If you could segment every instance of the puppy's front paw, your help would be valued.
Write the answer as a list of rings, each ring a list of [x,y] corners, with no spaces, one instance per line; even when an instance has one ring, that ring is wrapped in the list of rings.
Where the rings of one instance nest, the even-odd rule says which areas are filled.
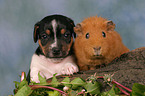
[[[78,66],[71,63],[66,63],[62,69],[61,73],[63,74],[70,75],[79,71],[78,67],[76,67]]]
[[[40,83],[39,78],[38,80],[38,76],[34,77],[33,78],[32,76],[31,81],[37,82],[35,83]]]

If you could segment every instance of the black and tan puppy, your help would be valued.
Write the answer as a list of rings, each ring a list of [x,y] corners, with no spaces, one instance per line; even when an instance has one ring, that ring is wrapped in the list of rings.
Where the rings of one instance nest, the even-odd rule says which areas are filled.
[[[74,29],[73,31],[74,23],[70,18],[60,15],[52,15],[44,18],[39,22],[35,24],[34,29],[34,40],[35,44],[38,40],[39,46],[36,51],[32,57],[32,59],[30,69],[30,78],[32,81],[39,82],[38,77],[38,73],[41,73],[39,74],[47,79],[53,76],[53,74],[57,73],[57,75],[65,74],[69,75],[79,71],[78,70],[78,68],[76,64],[74,56],[72,55],[72,51],[73,39],[75,36]]]

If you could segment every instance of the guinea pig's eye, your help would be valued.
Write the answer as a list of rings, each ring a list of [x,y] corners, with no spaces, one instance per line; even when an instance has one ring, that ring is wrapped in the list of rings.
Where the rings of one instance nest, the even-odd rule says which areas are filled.
[[[86,35],[86,39],[89,39],[90,36],[88,32]]]
[[[106,37],[106,36],[105,32],[102,32],[102,36],[105,37]]]

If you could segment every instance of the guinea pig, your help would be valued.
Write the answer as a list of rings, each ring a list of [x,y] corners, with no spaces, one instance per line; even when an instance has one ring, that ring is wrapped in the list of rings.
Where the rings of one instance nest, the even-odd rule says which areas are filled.
[[[74,30],[77,35],[74,45],[74,51],[77,59],[77,63],[81,71],[82,70],[91,70],[96,69],[96,66],[103,64],[107,64],[111,62],[114,59],[124,53],[128,52],[129,50],[122,42],[122,40],[120,36],[114,29],[115,29],[115,25],[113,22],[101,17],[93,16],[95,17],[90,17],[85,19],[80,23],[75,26],[77,27],[74,27]]]

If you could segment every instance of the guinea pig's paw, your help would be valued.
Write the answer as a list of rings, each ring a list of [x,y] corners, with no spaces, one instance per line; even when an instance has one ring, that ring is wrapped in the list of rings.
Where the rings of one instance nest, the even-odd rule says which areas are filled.
[[[71,63],[66,63],[62,69],[61,73],[62,71],[62,74],[70,75],[79,71],[77,66]]]

